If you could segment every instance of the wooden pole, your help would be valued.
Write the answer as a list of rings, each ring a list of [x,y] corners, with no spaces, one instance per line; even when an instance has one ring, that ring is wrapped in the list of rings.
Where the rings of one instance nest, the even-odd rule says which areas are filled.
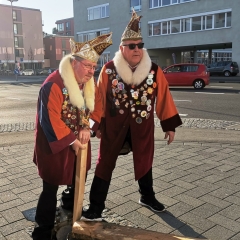
[[[85,188],[86,173],[87,161],[88,144],[89,143],[85,144],[86,149],[79,150],[77,157],[76,168],[75,186],[74,203],[73,220],[73,224],[78,220],[79,220],[82,214],[83,201]]]

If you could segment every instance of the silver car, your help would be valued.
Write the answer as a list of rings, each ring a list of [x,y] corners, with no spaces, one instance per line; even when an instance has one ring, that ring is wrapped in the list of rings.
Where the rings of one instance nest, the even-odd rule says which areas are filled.
[[[232,76],[236,76],[239,72],[239,68],[237,62],[229,61],[218,61],[220,62],[215,62],[206,67],[208,68],[207,69],[211,76],[212,75],[223,75],[227,77]]]

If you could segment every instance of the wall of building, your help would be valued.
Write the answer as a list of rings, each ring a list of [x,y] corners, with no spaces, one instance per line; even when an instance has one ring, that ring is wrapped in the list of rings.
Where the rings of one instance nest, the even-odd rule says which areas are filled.
[[[24,68],[28,67],[29,63],[34,69],[43,64],[44,58],[43,39],[42,28],[42,18],[41,11],[37,9],[24,8],[20,7],[14,7],[13,3],[13,10],[21,11],[21,21],[14,21],[14,23],[19,23],[22,27],[22,32],[14,36],[21,36],[23,40],[23,50],[24,56],[20,57],[16,57],[16,60],[21,63],[21,67]],[[8,51],[8,60],[11,64],[10,68],[14,68],[14,41],[13,30],[12,9],[10,5],[4,5],[0,4],[0,58],[1,62],[6,62],[6,54],[3,49],[7,47]]]
[[[240,18],[239,12],[240,6],[240,1],[232,0],[225,1],[207,0],[200,0],[162,7],[153,9],[149,9],[149,1],[141,1],[141,11],[136,12],[144,17],[141,20],[141,26],[143,39],[145,46],[149,51],[150,56],[158,60],[158,65],[163,66],[174,63],[172,54],[174,53],[176,62],[181,62],[181,52],[191,51],[195,57],[193,57],[196,61],[196,50],[206,50],[232,48],[232,57],[233,61],[237,61],[240,67],[240,50],[239,46]],[[131,17],[130,8],[130,1],[87,0],[89,1],[74,1],[75,39],[78,32],[104,28],[109,28],[113,33],[113,45],[109,49],[111,57],[114,57],[114,53],[118,50],[121,36]],[[232,14],[231,27],[225,28],[207,30],[192,32],[187,32],[167,35],[155,36],[149,36],[149,31],[148,22],[152,21],[179,17],[197,14],[205,15],[209,12],[219,11],[231,9]],[[88,21],[87,8],[104,4],[109,2],[109,17],[96,20]]]

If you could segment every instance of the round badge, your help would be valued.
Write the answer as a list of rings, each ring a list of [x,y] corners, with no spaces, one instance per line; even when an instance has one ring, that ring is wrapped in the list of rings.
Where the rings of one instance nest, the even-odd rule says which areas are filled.
[[[136,101],[136,105],[140,105],[140,101]]]
[[[124,88],[124,84],[121,82],[119,82],[117,87],[121,90],[125,89]]]
[[[133,106],[131,109],[131,112],[135,112],[135,108]]]
[[[120,109],[119,112],[120,114],[124,114],[124,110]]]
[[[142,102],[146,102],[147,101],[147,97],[146,96],[142,96],[141,99]]]
[[[146,80],[146,82],[148,85],[152,85],[153,83],[153,79],[150,78]]]
[[[157,85],[155,81],[153,84],[153,88],[156,88]]]
[[[153,74],[150,73],[148,76],[148,78],[153,78]]]
[[[153,92],[153,88],[149,87],[147,90],[148,94],[152,94]]]
[[[147,113],[146,111],[142,111],[141,113],[141,117],[146,117]]]
[[[146,103],[146,105],[150,105],[151,103],[151,99],[148,99]]]
[[[151,111],[152,107],[153,106],[149,105],[148,104],[147,111]]]
[[[67,94],[67,89],[65,88],[62,89],[63,94]]]
[[[136,120],[137,123],[140,124],[142,123],[142,119],[139,117],[137,117]]]
[[[147,120],[150,116],[150,113],[147,113],[146,118]]]
[[[117,88],[115,89],[115,93],[119,93],[120,90]]]
[[[113,79],[112,81],[112,85],[116,87],[118,84],[118,80],[117,79]]]
[[[132,118],[135,118],[136,116],[136,114],[132,114]]]
[[[105,72],[107,74],[111,74],[112,72],[112,70],[110,69],[106,69]]]

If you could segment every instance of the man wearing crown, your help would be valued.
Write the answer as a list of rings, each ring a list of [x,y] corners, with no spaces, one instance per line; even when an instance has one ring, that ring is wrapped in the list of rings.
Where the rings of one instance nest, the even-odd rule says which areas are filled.
[[[164,205],[157,200],[153,188],[152,168],[154,151],[154,110],[159,119],[169,145],[174,139],[175,128],[182,124],[181,120],[174,103],[166,80],[161,70],[156,64],[152,62],[144,46],[139,25],[140,18],[133,9],[132,17],[124,32],[123,32],[119,49],[112,61],[105,64],[102,69],[98,81],[98,88],[101,93],[104,113],[103,112],[100,128],[97,132],[97,136],[101,137],[99,155],[96,168],[95,173],[90,192],[90,205],[88,210],[83,213],[82,220],[94,221],[98,221],[102,220],[102,212],[105,207],[105,203],[113,171],[119,154],[127,154],[132,150],[133,156],[135,179],[138,181],[140,197],[139,202],[141,205],[149,207],[152,211],[161,212],[165,210]]]
[[[33,240],[48,240],[52,239],[52,230],[54,226],[57,198],[58,185],[72,185],[74,177],[74,169],[77,152],[84,147],[83,145],[88,143],[88,149],[87,170],[89,170],[91,162],[90,135],[90,130],[96,131],[101,118],[99,108],[100,100],[93,76],[99,57],[106,48],[112,44],[112,34],[108,33],[84,43],[77,43],[70,39],[71,54],[65,56],[61,61],[58,70],[49,75],[42,85],[39,94],[37,107],[36,126],[36,133],[33,162],[37,165],[39,175],[42,179],[43,183],[43,189],[40,195],[37,206],[35,220],[37,224],[32,234]]]

